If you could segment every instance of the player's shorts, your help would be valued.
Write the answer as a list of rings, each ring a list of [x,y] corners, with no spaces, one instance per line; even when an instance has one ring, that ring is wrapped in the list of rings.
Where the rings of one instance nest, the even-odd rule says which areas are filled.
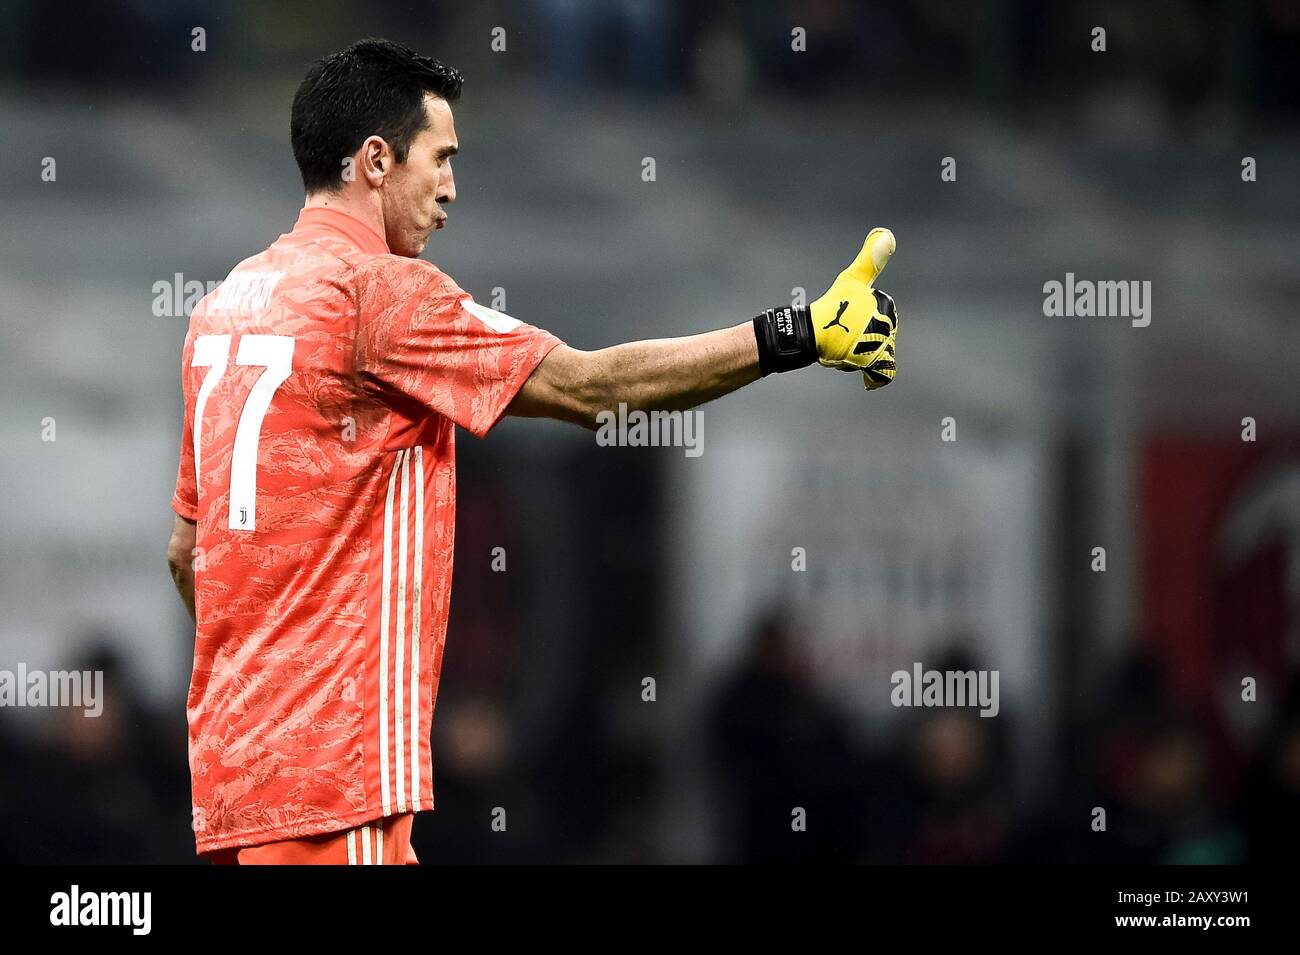
[[[247,847],[219,850],[206,856],[215,865],[403,865],[420,864],[409,842],[414,814],[408,813],[382,819],[344,831]]]

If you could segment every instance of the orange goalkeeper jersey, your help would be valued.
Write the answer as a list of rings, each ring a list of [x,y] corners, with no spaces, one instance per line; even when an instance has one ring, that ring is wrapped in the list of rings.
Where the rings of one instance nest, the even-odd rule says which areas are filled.
[[[355,218],[333,209],[306,208],[291,232],[239,266],[193,310],[182,358],[185,421],[173,509],[198,525],[195,557],[196,647],[187,705],[194,827],[198,853],[345,830],[382,817],[434,807],[429,742],[448,618],[455,514],[454,427],[459,424],[481,438],[495,424],[526,379],[559,338],[475,303],[451,278],[427,261],[390,255],[383,238]]]

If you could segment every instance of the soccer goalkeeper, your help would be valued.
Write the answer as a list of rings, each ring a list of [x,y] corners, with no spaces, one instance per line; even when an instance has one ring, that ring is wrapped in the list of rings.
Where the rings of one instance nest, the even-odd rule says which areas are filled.
[[[569,347],[550,333],[474,302],[448,275],[419,256],[456,196],[451,160],[458,148],[451,107],[463,85],[459,72],[397,44],[367,39],[311,67],[292,101],[291,140],[307,195],[294,229],[240,264],[194,309],[181,358],[185,414],[168,557],[174,580],[196,624],[195,657],[187,704],[194,829],[198,853],[218,863],[411,863],[411,817],[434,806],[429,742],[449,612],[455,505],[454,424],[482,438],[503,415],[556,418],[594,428],[603,409],[677,410],[705,403],[764,376],[813,364],[861,373],[868,390],[885,386],[895,377],[897,318],[891,298],[873,286],[896,246],[889,230],[875,229],[826,293],[806,307],[779,306],[735,326],[689,337],[633,342],[589,352]]]

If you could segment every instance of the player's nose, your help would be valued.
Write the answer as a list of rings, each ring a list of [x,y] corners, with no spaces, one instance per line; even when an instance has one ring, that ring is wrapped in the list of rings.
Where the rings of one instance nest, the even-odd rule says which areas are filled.
[[[456,195],[454,176],[449,169],[441,180],[438,198],[439,203],[451,203],[455,201]]]

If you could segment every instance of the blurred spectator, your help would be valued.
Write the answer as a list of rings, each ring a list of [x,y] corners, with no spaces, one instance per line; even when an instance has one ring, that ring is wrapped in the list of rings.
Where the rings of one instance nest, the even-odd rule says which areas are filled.
[[[6,862],[76,864],[195,862],[186,756],[186,732],[183,714],[164,722],[146,707],[135,691],[116,651],[106,639],[97,641],[68,669],[103,673],[102,713],[88,718],[80,707],[50,708],[42,739],[30,744],[11,739],[4,761],[5,767],[22,767],[21,773],[5,772],[0,780],[0,803],[7,823],[0,832],[0,854]]]
[[[1141,864],[1231,864],[1243,861],[1244,842],[1235,828],[1221,818],[1208,784],[1205,745],[1202,734],[1187,723],[1172,721],[1156,727],[1134,740],[1130,753],[1132,759],[1121,775],[1110,780],[1111,785],[1118,788],[1119,801],[1109,818],[1108,861]]]
[[[850,861],[854,852],[857,822],[861,813],[856,768],[841,715],[816,693],[809,680],[806,663],[790,623],[772,614],[758,624],[736,672],[722,686],[707,717],[723,791],[715,810],[724,828],[724,860],[742,862]],[[806,809],[807,832],[792,831],[794,807]]]
[[[896,752],[871,775],[881,781],[871,817],[873,826],[868,858],[872,862],[974,864],[999,863],[1011,861],[1012,808],[1009,797],[1009,775],[1002,744],[1007,716],[1005,708],[997,719],[984,718],[971,708],[945,708],[907,712],[917,720],[914,724],[904,723]],[[943,656],[935,669],[942,671],[965,671],[977,669],[965,653],[951,652]]]
[[[1255,766],[1242,808],[1242,814],[1246,823],[1250,863],[1291,863],[1300,851],[1300,674],[1293,674],[1276,729]]]
[[[680,43],[678,5],[670,0],[617,0],[607,3],[593,4],[575,0],[543,0],[539,8],[546,48],[543,63],[555,78],[575,85],[596,86],[621,85],[645,91],[660,91],[672,85],[671,73]]]
[[[1107,830],[1090,839],[1090,858],[1123,864],[1224,863],[1241,862],[1245,847],[1238,829],[1226,819],[1211,784],[1207,728],[1187,714],[1175,701],[1167,674],[1146,651],[1137,650],[1123,660],[1101,695],[1087,735],[1094,747],[1099,795],[1095,804],[1107,809]]]

